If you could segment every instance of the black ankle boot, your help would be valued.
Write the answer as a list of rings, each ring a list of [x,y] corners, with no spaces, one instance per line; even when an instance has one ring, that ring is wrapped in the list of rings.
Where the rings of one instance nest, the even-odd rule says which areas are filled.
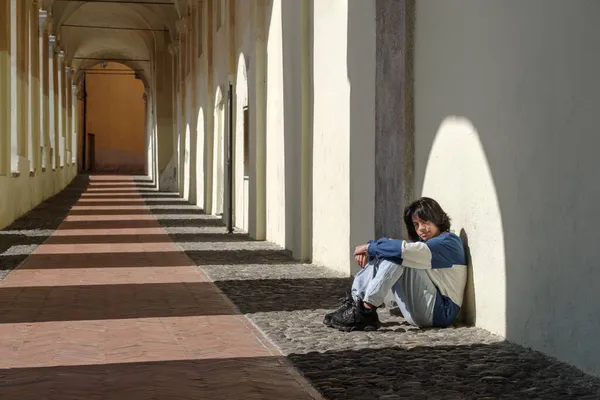
[[[341,298],[338,308],[334,311],[326,314],[323,321],[324,324],[331,327],[331,321],[334,315],[342,314],[346,309],[351,308],[354,303],[353,295],[349,292],[347,292],[345,297]]]
[[[352,306],[339,313],[332,315],[330,322],[330,326],[334,327],[342,331],[350,332],[351,331],[373,331],[379,329],[381,325],[376,308],[368,309],[365,308],[362,300],[359,299],[353,302]]]

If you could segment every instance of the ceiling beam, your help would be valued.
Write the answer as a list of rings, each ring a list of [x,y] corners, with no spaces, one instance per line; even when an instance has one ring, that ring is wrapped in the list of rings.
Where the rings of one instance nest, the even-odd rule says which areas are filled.
[[[86,75],[98,75],[117,76],[136,76],[137,74],[135,71],[125,72],[105,73],[107,72],[95,72],[85,71]]]
[[[113,72],[143,72],[143,70],[134,69],[126,68],[128,69],[122,68],[108,68],[104,69],[90,68],[82,68],[78,70],[81,71],[96,71],[103,72],[108,71]]]
[[[127,61],[136,62],[150,62],[150,60],[148,59],[142,59],[120,58],[116,58],[104,57],[106,58],[98,57],[99,58],[93,57],[73,57],[73,60],[88,60],[97,61],[118,62],[123,62]]]
[[[132,0],[53,0],[56,2],[68,2],[91,3],[106,3],[129,4],[150,5],[163,6],[174,6],[173,2],[167,1],[156,1],[142,0],[138,1]]]
[[[64,24],[60,27],[74,28],[85,29],[97,29],[116,30],[139,31],[164,32],[168,31],[165,29],[139,28],[125,27],[108,26],[86,25]]]

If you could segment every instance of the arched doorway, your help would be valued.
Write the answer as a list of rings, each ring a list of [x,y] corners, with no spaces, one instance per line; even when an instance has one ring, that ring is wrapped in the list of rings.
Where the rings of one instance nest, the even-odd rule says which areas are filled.
[[[83,131],[86,137],[81,146],[86,162],[83,170],[104,173],[146,174],[146,113],[147,109],[144,98],[145,92],[144,84],[137,76],[136,71],[123,64],[115,62],[101,62],[84,70],[85,88],[86,99],[83,111],[86,125]]]
[[[222,88],[218,86],[215,98],[214,121],[213,164],[213,169],[212,214],[219,215],[223,213],[224,201],[224,193],[225,151],[224,123],[225,125],[224,114],[225,107]]]
[[[234,194],[235,200],[234,222],[235,226],[246,232],[248,231],[249,193],[250,178],[249,153],[249,113],[247,72],[244,54],[240,54],[238,62],[236,86],[236,125],[235,154],[234,158],[235,162],[234,178],[235,182]]]

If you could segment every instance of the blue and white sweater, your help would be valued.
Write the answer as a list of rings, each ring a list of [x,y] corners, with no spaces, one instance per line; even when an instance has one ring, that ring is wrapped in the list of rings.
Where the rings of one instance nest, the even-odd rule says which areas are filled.
[[[382,238],[376,241],[369,241],[369,258],[385,259],[409,268],[426,270],[428,275],[438,290],[435,303],[433,317],[433,325],[442,327],[451,324],[456,317],[462,305],[467,276],[466,257],[462,241],[457,235],[451,232],[443,232],[438,236],[423,242],[409,242],[402,240],[393,240]]]

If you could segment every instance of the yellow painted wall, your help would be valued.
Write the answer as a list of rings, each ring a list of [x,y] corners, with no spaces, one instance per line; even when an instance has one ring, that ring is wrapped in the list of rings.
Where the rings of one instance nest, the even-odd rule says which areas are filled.
[[[44,171],[37,171],[34,176],[30,176],[29,173],[18,176],[0,176],[0,228],[1,230],[48,198],[62,191],[71,181],[75,176],[77,171],[75,165],[71,165],[55,170],[49,168]]]
[[[109,63],[104,70],[98,65],[92,69],[107,74],[87,73],[87,134],[95,134],[96,151],[95,160],[95,171],[102,172],[144,173],[145,157],[145,106],[143,98],[144,90],[143,83],[132,75],[116,75],[116,71],[106,72],[112,70],[122,71],[129,68],[124,65],[117,63]]]

